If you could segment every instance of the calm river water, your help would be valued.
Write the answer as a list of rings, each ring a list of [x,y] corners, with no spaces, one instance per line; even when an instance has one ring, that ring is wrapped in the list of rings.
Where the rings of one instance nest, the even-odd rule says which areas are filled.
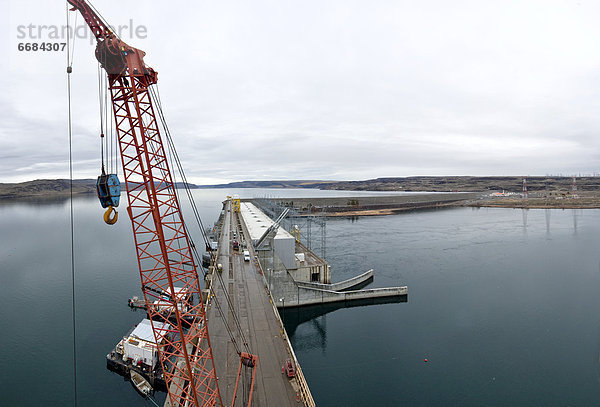
[[[301,312],[287,310],[284,316],[287,329],[318,406],[600,406],[600,290],[600,210],[536,210],[459,208],[381,217],[327,220],[327,256],[334,281],[342,280],[374,267],[375,279],[371,286],[409,285],[408,302],[347,308],[313,307]],[[1,203],[0,207],[0,346],[0,406],[72,405],[73,393],[69,202]],[[126,305],[128,297],[139,294],[139,279],[129,220],[124,216],[115,226],[105,226],[97,199],[89,197],[75,199],[75,254],[77,322],[78,391],[79,406],[148,405],[123,378],[105,369],[105,357],[121,336],[144,316],[142,312],[131,312]],[[357,195],[353,193],[298,190],[219,190],[194,190],[202,218],[207,226],[216,220],[225,195],[236,193],[243,197]],[[165,396],[158,393],[156,398],[160,405]]]

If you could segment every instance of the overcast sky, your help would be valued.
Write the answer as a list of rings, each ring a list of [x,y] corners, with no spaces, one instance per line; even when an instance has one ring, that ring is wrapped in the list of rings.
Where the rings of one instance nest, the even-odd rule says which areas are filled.
[[[144,61],[158,71],[164,112],[190,182],[207,183],[268,179],[331,179],[344,180],[417,175],[510,175],[589,174],[600,171],[600,1],[423,0],[419,1],[316,0],[190,1],[94,0],[93,4],[113,26],[128,25],[121,38],[148,53]],[[0,78],[0,182],[68,177],[66,58],[64,52],[20,52],[17,45],[22,42],[65,42],[51,37],[52,27],[65,25],[65,2],[57,0],[2,0]],[[96,177],[100,169],[99,126],[96,62],[89,38],[76,39],[72,74],[75,178]]]

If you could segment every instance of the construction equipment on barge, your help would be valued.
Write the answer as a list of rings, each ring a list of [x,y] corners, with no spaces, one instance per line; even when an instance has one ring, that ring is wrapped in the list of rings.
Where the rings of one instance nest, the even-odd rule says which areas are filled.
[[[166,386],[165,377],[162,370],[162,366],[159,362],[157,353],[158,351],[154,336],[151,322],[147,319],[143,319],[140,323],[136,325],[133,329],[120,340],[112,351],[106,355],[108,369],[118,373],[123,376],[130,376],[132,371],[134,371],[148,379],[150,385],[157,389],[166,390]],[[169,326],[164,326],[163,329],[169,329]]]
[[[155,340],[159,359],[168,391],[168,400],[172,406],[206,406],[223,405],[219,389],[209,337],[197,268],[195,247],[191,242],[182,216],[179,202],[159,126],[159,119],[164,127],[167,143],[182,171],[166,125],[160,101],[154,88],[158,80],[158,72],[144,63],[145,52],[130,46],[118,37],[97,11],[86,0],[67,0],[73,11],[79,11],[97,40],[95,55],[106,76],[115,124],[128,201],[127,211],[132,225],[142,289]],[[247,352],[238,352],[240,359],[240,373],[242,365],[254,372],[257,357]],[[117,220],[109,214],[107,223]],[[67,71],[70,76],[73,67],[67,66]],[[247,402],[250,406],[252,390]],[[166,297],[157,293],[169,293]],[[249,384],[251,390],[254,381]]]

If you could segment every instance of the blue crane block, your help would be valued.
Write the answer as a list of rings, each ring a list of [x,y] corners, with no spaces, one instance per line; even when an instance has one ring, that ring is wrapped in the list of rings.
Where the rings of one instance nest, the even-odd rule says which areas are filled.
[[[103,174],[98,177],[96,186],[97,190],[98,197],[103,208],[106,208],[110,206],[114,207],[118,207],[120,198],[121,191],[120,182],[116,174]]]

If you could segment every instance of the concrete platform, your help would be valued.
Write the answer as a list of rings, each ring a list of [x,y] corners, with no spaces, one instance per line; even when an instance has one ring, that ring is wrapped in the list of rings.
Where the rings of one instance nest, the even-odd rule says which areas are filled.
[[[224,292],[228,292],[245,336],[248,340],[249,351],[259,357],[252,401],[252,406],[298,406],[315,405],[308,391],[309,401],[305,404],[300,394],[300,382],[295,378],[290,380],[282,374],[282,367],[286,359],[295,358],[278,314],[266,289],[264,280],[259,265],[253,261],[245,261],[242,254],[231,249],[231,232],[235,230],[239,240],[248,239],[247,250],[251,250],[251,259],[255,257],[246,231],[237,218],[237,214],[230,212],[228,207],[223,222],[222,231],[219,242],[219,254],[218,261],[223,267],[221,275],[223,283],[215,276],[212,283],[212,293],[219,301],[225,316],[221,315],[215,304],[211,299],[207,313],[210,338],[221,395],[224,404],[230,406],[235,385],[239,363],[239,358],[234,345],[226,329],[226,323],[236,332],[233,314],[228,307]],[[243,391],[240,387],[234,407],[242,406]],[[235,339],[242,351],[245,351],[240,335],[235,332]],[[306,395],[306,385],[302,394]]]

